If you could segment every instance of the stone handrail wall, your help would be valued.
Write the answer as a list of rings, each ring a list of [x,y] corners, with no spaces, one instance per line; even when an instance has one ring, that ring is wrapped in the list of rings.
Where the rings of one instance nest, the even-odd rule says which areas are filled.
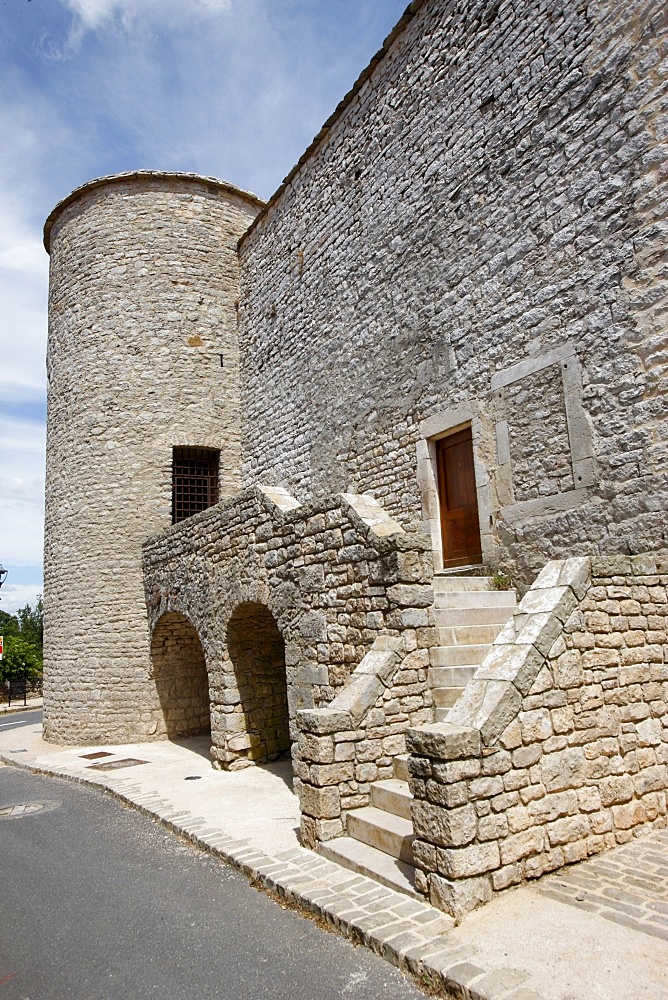
[[[405,752],[405,732],[415,719],[432,716],[431,697],[427,681],[429,648],[412,648],[412,641],[387,635],[378,637],[345,686],[327,708],[298,712],[299,748],[296,772],[301,809],[301,839],[305,846],[314,847],[318,843],[341,835],[345,830],[347,811],[370,804],[370,782],[393,776],[394,757]]]
[[[449,723],[415,728],[407,733],[415,834],[414,855],[419,871],[418,886],[435,904],[457,917],[488,899],[497,891],[622,843],[652,825],[665,826],[668,782],[668,677],[667,614],[668,556],[654,555],[566,560],[547,564],[454,708]]]

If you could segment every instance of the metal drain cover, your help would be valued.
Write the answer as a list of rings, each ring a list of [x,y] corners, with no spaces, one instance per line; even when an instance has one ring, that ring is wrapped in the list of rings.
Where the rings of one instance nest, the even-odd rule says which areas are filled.
[[[88,769],[93,769],[101,771],[110,771],[148,763],[149,762],[139,759],[127,758],[127,759],[107,761],[102,763],[88,765]]]
[[[40,812],[46,812],[51,811],[59,807],[63,803],[55,800],[46,800],[39,802],[36,801],[23,803],[18,803],[0,806],[0,820],[20,818]]]

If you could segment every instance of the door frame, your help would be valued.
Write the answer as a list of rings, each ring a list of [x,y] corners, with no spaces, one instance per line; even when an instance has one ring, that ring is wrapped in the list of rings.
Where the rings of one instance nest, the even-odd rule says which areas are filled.
[[[484,447],[484,433],[483,422],[472,404],[463,404],[426,418],[420,425],[421,437],[417,444],[418,478],[422,502],[422,527],[431,537],[435,572],[443,571],[443,553],[436,445],[437,441],[471,426],[475,480],[483,565],[494,565],[495,545],[493,531],[494,523],[490,477],[482,458]],[[457,567],[450,571],[457,572]]]

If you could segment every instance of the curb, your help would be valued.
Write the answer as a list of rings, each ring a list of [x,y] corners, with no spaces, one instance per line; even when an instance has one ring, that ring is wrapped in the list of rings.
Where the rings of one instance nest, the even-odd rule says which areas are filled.
[[[43,709],[43,703],[41,697],[39,700],[40,704],[16,705],[8,706],[7,703],[0,703],[0,715],[5,715],[22,712],[38,711]]]
[[[367,877],[348,870],[304,848],[297,847],[273,857],[253,848],[249,841],[236,839],[209,827],[205,819],[186,812],[175,812],[168,802],[156,795],[144,793],[127,778],[97,780],[72,774],[65,770],[19,761],[0,751],[0,762],[32,773],[60,778],[101,790],[234,868],[255,884],[285,900],[300,911],[324,921],[328,927],[357,944],[362,944],[395,966],[413,976],[421,987],[437,991],[451,1000],[545,1000],[541,995],[521,985],[528,976],[524,971],[507,968],[486,971],[470,961],[474,953],[471,947],[447,942],[447,933],[454,925],[454,920],[437,909],[379,884]]]

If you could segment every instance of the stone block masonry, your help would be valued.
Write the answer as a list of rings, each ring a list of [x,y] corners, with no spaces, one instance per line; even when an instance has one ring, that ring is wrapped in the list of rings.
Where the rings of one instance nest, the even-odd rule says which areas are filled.
[[[480,426],[476,450],[479,507],[493,536],[489,564],[507,564],[523,590],[550,557],[665,549],[668,488],[666,452],[667,294],[665,262],[666,66],[668,35],[665,4],[657,0],[531,3],[430,0],[410,5],[406,22],[331,119],[240,244],[244,480],[280,483],[300,499],[347,490],[370,491],[405,526],[431,518],[416,472],[422,441],[421,425],[457,408]]]
[[[547,564],[450,714],[448,724],[412,729],[408,734],[416,862],[422,869],[418,883],[434,904],[457,917],[490,898],[494,892],[626,842],[636,834],[667,823],[668,780],[668,555],[653,554],[633,557],[581,558]]]
[[[230,496],[240,485],[240,425],[235,303],[238,296],[237,240],[263,204],[256,198],[215,180],[189,175],[143,172],[100,179],[75,191],[54,210],[46,224],[45,237],[50,256],[45,573],[44,726],[47,739],[66,743],[144,739],[163,730],[161,708],[152,671],[141,568],[141,546],[147,536],[171,523],[173,446],[207,447],[220,452],[220,496]]]
[[[340,833],[341,802],[337,782],[345,781],[344,806],[351,808],[367,795],[370,782],[390,771],[393,757],[404,750],[405,728],[433,720],[432,701],[427,682],[429,647],[438,641],[432,624],[432,560],[429,540],[419,533],[406,533],[371,498],[347,494],[301,505],[280,488],[253,487],[149,540],[144,547],[144,574],[150,630],[155,637],[176,614],[199,637],[206,666],[211,713],[212,756],[216,767],[236,768],[292,751],[298,789],[304,780],[304,812],[315,821],[337,820]],[[326,709],[345,732],[332,735],[332,731],[301,724],[302,709]],[[156,735],[165,730],[161,714],[156,714]],[[335,824],[324,822],[330,836],[335,835]]]

